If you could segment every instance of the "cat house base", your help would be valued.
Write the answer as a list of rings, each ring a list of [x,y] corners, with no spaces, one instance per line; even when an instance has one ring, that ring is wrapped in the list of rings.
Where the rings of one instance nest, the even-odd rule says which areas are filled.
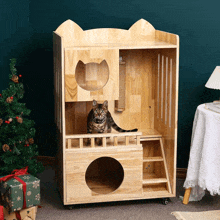
[[[150,23],[141,18],[129,30],[115,29],[95,29],[84,31],[74,21],[68,20],[60,25],[54,33],[54,76],[55,92],[55,112],[59,141],[57,176],[59,189],[64,205],[141,199],[174,197],[176,193],[177,111],[178,101],[179,36],[156,30]],[[93,98],[102,104],[103,100],[108,100],[108,108],[115,122],[122,128],[127,130],[138,128],[138,132],[115,132],[103,134],[87,134],[87,116],[92,107]],[[95,138],[102,138],[101,146],[96,144]],[[91,141],[89,145],[85,144],[88,137]]]

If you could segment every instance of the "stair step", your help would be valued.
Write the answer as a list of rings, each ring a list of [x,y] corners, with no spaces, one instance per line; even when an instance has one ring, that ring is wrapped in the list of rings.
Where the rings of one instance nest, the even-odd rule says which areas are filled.
[[[143,158],[143,162],[150,162],[163,161],[163,157],[159,156],[157,157],[145,157]]]
[[[169,181],[165,178],[155,178],[151,179],[144,179],[143,181],[143,185],[157,183],[166,183]]]

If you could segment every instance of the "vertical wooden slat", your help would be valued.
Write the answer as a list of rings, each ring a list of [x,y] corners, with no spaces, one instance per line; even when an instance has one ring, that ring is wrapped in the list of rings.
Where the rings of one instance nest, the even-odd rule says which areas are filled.
[[[118,144],[118,140],[116,135],[114,138],[114,146],[117,146]]]
[[[159,100],[160,98],[160,61],[161,63],[160,58],[160,54],[158,54],[158,74],[157,78],[158,76],[157,81],[157,118],[159,118],[159,108],[160,104],[159,106],[160,102]]]
[[[169,127],[171,127],[171,125],[172,119],[171,121],[172,117],[172,79],[173,81],[172,76],[172,68],[173,62],[172,64],[172,59],[170,59],[170,98],[169,102],[170,100],[169,113]]]
[[[137,136],[136,139],[136,143],[137,145],[140,144],[140,136]]]
[[[95,146],[95,141],[94,143],[95,139],[96,138],[91,138],[91,147],[94,148]]]
[[[103,147],[106,147],[106,137],[103,137],[102,141],[103,143]]]
[[[68,139],[68,149],[71,149],[71,139]]]
[[[166,77],[166,81],[165,84],[166,82],[165,87],[166,87],[165,90],[165,124],[167,124],[167,117],[168,111],[167,113],[168,103],[168,68],[169,64],[168,61],[168,57],[166,57],[166,74],[165,79]]]
[[[126,143],[126,145],[129,145],[129,136],[127,136],[125,137]]]
[[[83,148],[83,138],[80,138],[79,141],[80,148]]]
[[[161,75],[161,121],[163,118],[163,110],[164,98],[163,94],[164,96],[164,90],[163,92],[164,88],[164,84],[163,86],[164,82],[163,84],[164,80],[164,55],[162,55],[162,60]]]

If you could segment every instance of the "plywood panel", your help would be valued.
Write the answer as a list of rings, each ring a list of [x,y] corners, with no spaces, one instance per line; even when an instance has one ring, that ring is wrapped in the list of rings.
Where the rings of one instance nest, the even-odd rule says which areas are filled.
[[[67,153],[66,162],[66,177],[67,181],[66,184],[68,195],[67,202],[71,201],[72,202],[76,203],[80,202],[84,203],[99,201],[110,201],[115,198],[131,197],[134,195],[141,195],[142,191],[142,145],[136,145],[138,146],[122,147],[118,148],[114,147],[105,148],[97,150],[90,149],[88,154],[88,150],[81,150]],[[118,189],[107,196],[102,194],[99,194],[90,190],[87,185],[85,181],[85,174],[88,167],[93,161],[101,157],[110,157],[115,159],[122,165],[124,172],[124,177],[123,181],[121,185]]]
[[[84,50],[66,49],[65,52],[65,98],[66,102],[75,101],[92,101],[93,99],[100,100],[115,100],[119,99],[119,54],[118,50],[106,50],[98,49],[88,50]]]

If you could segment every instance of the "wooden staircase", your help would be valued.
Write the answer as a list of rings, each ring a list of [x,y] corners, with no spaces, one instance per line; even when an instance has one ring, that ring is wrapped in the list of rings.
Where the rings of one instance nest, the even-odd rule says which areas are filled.
[[[171,183],[170,185],[168,170],[166,160],[165,158],[164,147],[161,134],[157,134],[159,135],[154,135],[153,137],[147,136],[142,136],[140,140],[143,145],[143,187],[147,187],[151,185],[155,185],[159,184],[164,183],[166,184],[166,188],[168,192],[168,193],[172,193],[171,190]],[[147,173],[146,170],[147,168],[152,166],[150,173],[147,169]],[[159,164],[162,166],[157,165],[157,167],[161,167],[156,169],[156,165],[152,165],[155,163]],[[156,147],[154,148],[158,148],[157,150],[153,149],[154,147],[154,142]],[[148,164],[148,167],[145,168],[145,164]],[[149,142],[152,144],[148,145],[148,143]]]

